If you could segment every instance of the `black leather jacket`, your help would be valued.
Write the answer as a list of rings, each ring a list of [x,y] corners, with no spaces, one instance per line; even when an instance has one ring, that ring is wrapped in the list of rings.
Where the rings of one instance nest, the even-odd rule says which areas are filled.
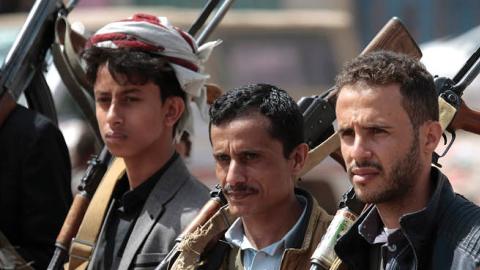
[[[480,208],[460,195],[454,192],[446,176],[437,169],[432,167],[431,179],[434,183],[434,192],[426,208],[420,211],[402,216],[400,220],[401,229],[413,251],[413,256],[406,260],[402,260],[403,264],[397,264],[395,269],[460,269],[464,270],[473,269],[480,266]],[[369,258],[371,249],[366,240],[359,235],[358,228],[370,211],[366,211],[345,235],[339,239],[335,247],[336,253],[349,269],[372,269]]]

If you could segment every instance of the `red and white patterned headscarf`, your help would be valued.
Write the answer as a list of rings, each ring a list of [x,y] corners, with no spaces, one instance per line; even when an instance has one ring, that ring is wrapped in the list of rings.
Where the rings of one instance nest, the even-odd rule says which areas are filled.
[[[184,130],[193,135],[193,127],[192,112],[189,100],[193,100],[197,105],[203,117],[206,118],[207,112],[205,82],[210,76],[202,71],[204,64],[210,55],[214,47],[220,43],[220,41],[208,42],[197,48],[196,40],[187,33],[178,28],[171,25],[165,17],[158,17],[146,14],[136,14],[128,19],[108,24],[100,29],[90,38],[88,46],[92,46],[106,48],[138,48],[143,50],[161,55],[167,59],[174,70],[180,85],[187,95],[187,99],[185,111],[178,123],[174,138],[178,141]]]

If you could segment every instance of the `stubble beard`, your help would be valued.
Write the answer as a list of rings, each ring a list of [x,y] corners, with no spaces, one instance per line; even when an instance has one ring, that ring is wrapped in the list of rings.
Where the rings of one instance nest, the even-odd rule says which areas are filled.
[[[360,202],[375,204],[395,201],[403,197],[411,191],[415,183],[420,171],[419,144],[418,131],[414,136],[413,141],[406,155],[401,159],[396,161],[390,172],[386,174],[383,168],[380,164],[376,165],[377,169],[379,166],[384,177],[384,182],[374,190],[367,190],[363,189],[363,193],[359,191],[360,187],[353,185]]]

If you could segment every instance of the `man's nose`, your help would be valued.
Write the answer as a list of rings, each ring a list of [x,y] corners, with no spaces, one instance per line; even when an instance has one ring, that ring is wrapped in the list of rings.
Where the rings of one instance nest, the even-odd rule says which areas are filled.
[[[233,186],[239,183],[244,182],[246,181],[245,170],[244,166],[243,166],[238,162],[232,159],[229,165],[228,170],[226,177],[226,183]]]
[[[350,156],[351,154],[352,159],[356,160],[357,161],[362,161],[371,159],[372,155],[372,151],[371,149],[369,140],[363,136],[359,135],[356,135],[352,146]]]
[[[122,124],[123,122],[123,115],[120,107],[116,102],[112,102],[107,112],[107,121],[110,126],[117,126]]]

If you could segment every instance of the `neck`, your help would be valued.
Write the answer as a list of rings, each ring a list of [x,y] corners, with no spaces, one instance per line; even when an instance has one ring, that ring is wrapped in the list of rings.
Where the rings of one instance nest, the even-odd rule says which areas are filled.
[[[293,227],[298,220],[302,212],[302,209],[300,204],[292,192],[292,197],[284,201],[288,202],[274,208],[274,211],[270,211],[266,213],[259,214],[242,217],[242,221],[246,237],[257,249],[261,249],[278,241]],[[289,216],[285,214],[289,212]]]
[[[147,179],[164,166],[174,153],[174,149],[173,145],[169,145],[161,147],[151,147],[150,149],[146,150],[140,155],[132,156],[128,157],[124,157],[125,164],[129,182],[130,189],[134,189],[146,181]]]
[[[380,216],[385,227],[391,229],[400,228],[400,219],[403,215],[424,209],[427,205],[431,196],[432,188],[432,182],[430,178],[430,167],[423,169],[418,179],[416,179],[416,185],[412,187],[408,193],[397,199],[382,203],[376,204]]]

